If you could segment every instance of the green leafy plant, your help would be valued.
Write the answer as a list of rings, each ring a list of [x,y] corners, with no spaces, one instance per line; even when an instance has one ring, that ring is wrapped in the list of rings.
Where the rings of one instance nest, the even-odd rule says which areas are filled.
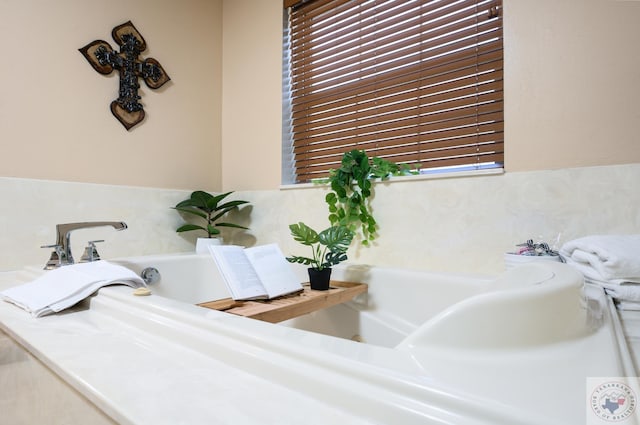
[[[361,150],[352,150],[343,155],[340,168],[331,170],[327,181],[330,185],[332,191],[326,195],[325,199],[329,208],[329,220],[332,225],[342,225],[355,232],[360,229],[362,237],[362,245],[368,245],[370,241],[375,239],[378,226],[372,212],[370,201],[372,194],[372,185],[371,180],[378,178],[384,181],[393,175],[402,175],[411,173],[407,165],[399,165],[384,159],[375,157],[370,160],[365,151]]]
[[[341,262],[347,260],[346,252],[350,245],[355,234],[346,227],[341,225],[333,226],[329,227],[318,233],[314,230],[302,222],[300,222],[289,226],[292,235],[295,240],[303,245],[311,247],[312,253],[312,257],[296,256],[287,257],[288,262],[308,265],[319,271],[325,268],[328,268]]]
[[[239,200],[230,201],[222,203],[224,199],[234,192],[229,192],[217,195],[213,195],[203,191],[194,191],[189,198],[180,202],[173,208],[182,213],[199,217],[205,220],[205,225],[190,224],[190,223],[181,226],[175,231],[182,232],[197,230],[204,230],[209,238],[214,237],[220,234],[218,227],[229,227],[243,229],[248,229],[247,227],[232,223],[226,222],[217,222],[226,214],[240,205],[247,204],[249,201]]]

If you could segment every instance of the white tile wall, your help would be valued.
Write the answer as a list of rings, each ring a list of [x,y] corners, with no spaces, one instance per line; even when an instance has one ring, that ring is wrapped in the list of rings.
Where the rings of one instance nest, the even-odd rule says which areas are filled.
[[[640,191],[636,189],[640,178],[640,164],[542,171],[509,173],[499,175],[380,183],[375,186],[374,213],[380,225],[380,235],[372,248],[352,247],[349,252],[350,262],[451,272],[495,274],[504,270],[503,253],[529,238],[563,242],[589,234],[640,233]],[[0,270],[14,269],[26,264],[45,264],[49,253],[38,246],[55,242],[55,223],[100,220],[124,220],[130,228],[120,233],[108,228],[76,232],[72,237],[76,257],[81,254],[83,244],[90,239],[106,239],[100,250],[104,258],[121,256],[193,250],[195,234],[175,234],[175,228],[183,221],[170,207],[189,194],[184,191],[0,178],[1,213],[0,218]],[[248,199],[253,205],[235,215],[235,219],[252,228],[249,232],[232,231],[225,236],[225,242],[247,245],[278,242],[286,254],[303,253],[305,249],[291,240],[288,229],[290,223],[303,221],[319,230],[328,225],[323,186],[292,190],[248,191],[235,193],[236,199]]]

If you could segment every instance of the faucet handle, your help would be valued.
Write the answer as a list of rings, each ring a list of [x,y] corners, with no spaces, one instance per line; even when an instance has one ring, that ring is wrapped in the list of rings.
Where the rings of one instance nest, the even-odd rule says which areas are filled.
[[[88,244],[85,248],[84,252],[81,258],[80,262],[91,262],[100,260],[100,256],[97,251],[95,243],[104,242],[104,240],[93,240],[88,242]]]
[[[67,264],[66,257],[63,249],[61,245],[57,244],[50,245],[44,245],[40,248],[54,248],[51,254],[49,259],[44,268],[45,270],[49,270],[54,269]]]

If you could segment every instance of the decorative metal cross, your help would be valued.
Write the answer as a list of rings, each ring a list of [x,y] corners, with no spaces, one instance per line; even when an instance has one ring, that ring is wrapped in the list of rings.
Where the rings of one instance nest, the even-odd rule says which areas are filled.
[[[170,80],[163,68],[158,61],[152,58],[148,58],[143,61],[139,59],[140,53],[146,50],[146,42],[131,22],[131,20],[112,29],[112,37],[120,47],[120,53],[113,50],[107,41],[95,40],[79,50],[97,72],[105,75],[109,74],[115,69],[119,70],[120,75],[119,96],[116,100],[112,101],[110,107],[113,114],[124,126],[128,130],[142,121],[145,116],[142,104],[137,101],[141,98],[138,94],[139,85],[138,78],[143,78],[147,86],[152,89],[157,89]]]

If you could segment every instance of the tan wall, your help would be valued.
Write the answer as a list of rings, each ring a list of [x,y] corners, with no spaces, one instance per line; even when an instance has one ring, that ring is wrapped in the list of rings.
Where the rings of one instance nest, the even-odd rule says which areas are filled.
[[[640,41],[640,2],[607,0],[504,0],[505,32],[505,93],[506,171],[539,170],[640,162],[640,145],[637,138],[640,128],[637,103],[640,98],[640,56],[637,52]],[[277,59],[281,54],[281,0],[225,0],[225,23],[223,151],[224,158],[223,185],[225,189],[274,189],[280,180],[280,103],[281,67]],[[250,79],[242,84],[226,70],[257,70]],[[238,36],[240,27],[246,32],[255,29],[254,36]],[[266,155],[261,167],[253,166],[260,155]],[[235,107],[233,113],[228,109],[231,99]],[[257,120],[256,124],[249,124],[249,118]]]
[[[277,188],[280,183],[281,145],[282,53],[282,2],[278,0],[225,0],[223,10],[224,35],[223,40],[223,92],[222,105],[223,139],[222,150],[223,154],[222,177],[224,190],[271,189]]]
[[[133,2],[118,0],[108,2],[73,0],[58,2],[6,0],[0,4],[1,17],[0,36],[4,39],[0,112],[1,176],[184,189],[239,190],[276,189],[280,183],[281,153],[281,38],[282,12],[280,0],[186,0],[182,2],[145,0]],[[640,66],[640,56],[632,53],[640,40],[640,2],[605,0],[505,0],[506,171],[538,170],[640,162],[640,149],[635,138],[640,126],[636,104],[640,94],[637,71]],[[76,49],[97,38],[111,42],[110,29],[131,18],[149,44],[144,55],[159,58],[173,81],[157,92],[143,86],[141,92],[147,120],[127,133],[111,114],[107,106],[117,95],[118,77],[105,77],[94,72]]]
[[[35,0],[5,0],[0,3],[0,37],[3,41],[0,94],[0,175],[5,176],[152,187],[221,189],[220,165],[221,31],[222,0],[184,0],[179,2],[167,0],[116,0],[104,1],[68,0],[51,2]],[[96,39],[102,39],[117,47],[111,36],[112,27],[131,20],[146,40],[148,48],[141,56],[157,58],[173,80],[155,92],[142,83],[140,92],[147,119],[129,132],[110,114],[109,103],[118,96],[118,75],[103,76],[94,71],[77,49]]]
[[[505,79],[506,171],[553,169],[598,165],[635,163],[640,162],[640,110],[637,103],[640,98],[640,55],[638,51],[640,40],[640,2],[607,0],[505,0]]]
[[[237,198],[252,201],[248,232],[224,236],[228,242],[249,245],[278,242],[286,254],[301,253],[288,234],[288,224],[302,220],[317,228],[327,225],[324,187],[278,190],[280,180],[281,0],[186,0],[182,2],[139,0],[134,3],[67,0],[54,3],[17,0],[0,0],[0,35],[4,40],[0,92],[0,206],[0,270],[45,263],[49,252],[38,247],[55,241],[55,224],[76,221],[123,220],[130,226],[124,233],[105,228],[77,232],[73,237],[77,256],[89,239],[107,239],[99,248],[104,258],[192,250],[196,234],[175,233],[182,220],[171,208],[195,187],[239,191]],[[608,0],[505,0],[507,173],[499,176],[394,182],[377,187],[373,208],[381,227],[379,245],[371,249],[351,249],[351,262],[433,270],[493,273],[502,270],[502,253],[530,237],[564,241],[587,234],[640,232],[638,192],[635,187],[640,175],[640,150],[634,136],[638,131],[638,32],[631,22],[640,22],[640,3]],[[110,29],[128,19],[132,20],[147,39],[151,54],[165,65],[174,82],[159,94],[146,88],[142,96],[150,119],[128,134],[109,112],[108,105],[117,93],[117,79],[96,74],[76,49],[99,37],[110,41]],[[553,74],[551,63],[563,65]],[[602,64],[601,55],[613,65]]]

